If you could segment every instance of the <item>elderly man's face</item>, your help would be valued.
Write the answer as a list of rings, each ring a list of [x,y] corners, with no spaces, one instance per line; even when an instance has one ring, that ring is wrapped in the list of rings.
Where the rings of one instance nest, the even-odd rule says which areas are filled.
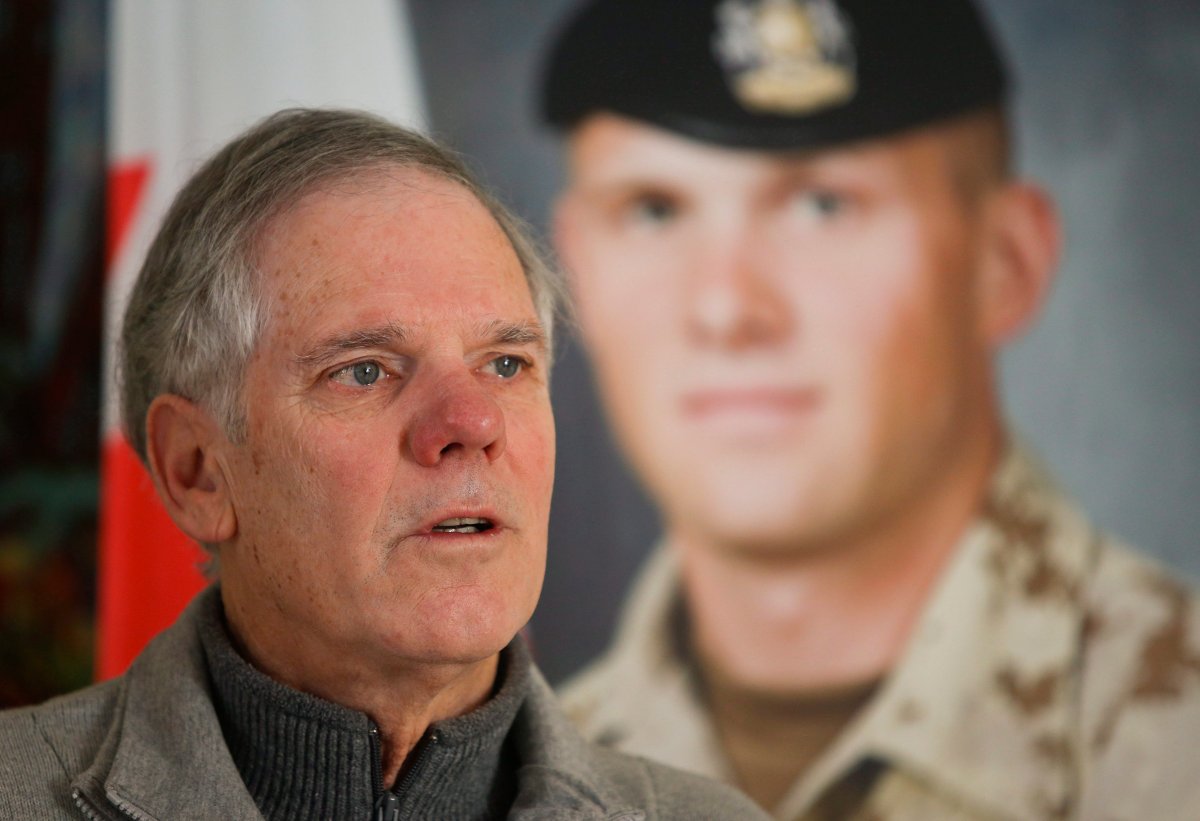
[[[228,447],[224,465],[237,519],[237,537],[221,548],[221,576],[228,615],[253,659],[271,669],[291,663],[336,664],[342,659],[373,659],[381,666],[476,662],[497,653],[529,619],[541,589],[554,460],[554,430],[548,395],[545,339],[520,264],[506,237],[484,207],[458,185],[411,170],[394,169],[311,194],[268,225],[258,255],[271,315],[245,376],[246,440]],[[288,669],[267,670],[288,681]]]
[[[673,532],[756,550],[791,550],[798,544],[828,542],[871,527],[939,479],[985,420],[989,347],[977,315],[980,221],[957,186],[944,135],[932,130],[863,146],[790,157],[710,147],[616,116],[595,115],[572,136],[571,183],[558,212],[559,247],[573,277],[583,329],[606,406],[622,445],[665,511]]]

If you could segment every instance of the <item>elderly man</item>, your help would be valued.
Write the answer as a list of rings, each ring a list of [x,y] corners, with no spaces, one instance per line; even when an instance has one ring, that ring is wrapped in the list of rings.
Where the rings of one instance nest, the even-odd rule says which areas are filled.
[[[562,32],[547,63],[544,116],[568,137],[569,182],[556,211],[555,238],[577,294],[582,333],[616,437],[660,508],[666,535],[634,591],[612,651],[564,690],[568,711],[591,738],[738,784],[780,818],[1160,819],[1200,817],[1200,787],[1190,755],[1200,734],[1200,615],[1191,592],[1092,527],[1003,424],[994,356],[1034,315],[1049,288],[1058,248],[1058,223],[1046,193],[1010,173],[1004,68],[987,30],[967,0],[915,4],[856,0],[600,0],[588,3]]]
[[[117,680],[0,718],[0,807],[5,818],[212,819],[744,818],[756,810],[726,787],[588,746],[569,729],[517,634],[534,609],[543,576],[555,435],[547,390],[554,283],[515,220],[477,187],[457,160],[424,138],[363,114],[293,110],[268,119],[218,152],[181,191],[148,255],[129,304],[122,334],[123,408],[130,437],[151,470],[157,490],[179,527],[215,552],[220,579]]]

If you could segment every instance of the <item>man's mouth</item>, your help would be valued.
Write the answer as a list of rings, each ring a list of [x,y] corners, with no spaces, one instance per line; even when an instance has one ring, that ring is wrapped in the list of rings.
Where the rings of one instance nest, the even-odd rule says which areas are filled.
[[[433,532],[440,533],[470,534],[486,532],[495,526],[490,519],[467,517],[458,517],[444,520],[435,525],[431,528]]]

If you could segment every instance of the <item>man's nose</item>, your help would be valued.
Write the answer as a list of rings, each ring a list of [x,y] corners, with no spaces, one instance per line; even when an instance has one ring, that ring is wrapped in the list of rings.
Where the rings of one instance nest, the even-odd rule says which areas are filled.
[[[713,237],[710,247],[700,253],[685,295],[687,325],[690,336],[699,344],[738,349],[773,343],[788,333],[791,319],[787,304],[770,275],[763,251],[750,232],[740,231],[733,236]]]
[[[453,454],[469,458],[480,452],[491,463],[503,454],[506,444],[505,418],[501,406],[473,372],[464,372],[442,375],[431,388],[409,431],[408,446],[412,456],[422,466],[432,467]]]

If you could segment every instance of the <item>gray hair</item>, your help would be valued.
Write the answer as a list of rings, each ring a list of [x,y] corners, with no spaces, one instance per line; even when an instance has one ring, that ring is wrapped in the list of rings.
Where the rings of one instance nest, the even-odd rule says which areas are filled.
[[[175,198],[149,250],[126,307],[119,343],[118,360],[123,423],[128,437],[144,462],[146,458],[145,418],[150,404],[159,394],[172,393],[193,400],[212,413],[232,439],[244,437],[243,374],[266,320],[267,307],[261,292],[255,257],[257,241],[265,225],[275,216],[321,186],[396,167],[418,170],[460,184],[487,208],[509,240],[522,266],[540,320],[549,341],[563,288],[527,227],[484,189],[452,151],[421,135],[368,113],[342,110],[288,109],[267,117],[218,151],[192,177]]]

